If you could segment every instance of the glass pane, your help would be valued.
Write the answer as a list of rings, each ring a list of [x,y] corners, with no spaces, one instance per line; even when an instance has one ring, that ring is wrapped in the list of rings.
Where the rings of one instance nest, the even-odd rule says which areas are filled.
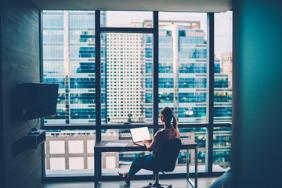
[[[205,128],[180,128],[181,139],[184,140],[189,139],[187,140],[195,141],[198,145],[198,172],[205,172],[207,171],[206,166],[207,149],[206,145],[207,137],[207,129]],[[186,169],[187,151],[185,150],[181,150],[180,154],[179,154],[176,168],[173,173],[186,173]],[[195,172],[195,151],[193,150],[189,150],[190,164],[190,172]]]
[[[153,13],[148,11],[106,11],[101,14],[103,17],[103,13],[105,15],[106,19],[104,20],[103,21],[101,17],[101,24],[106,23],[106,26],[109,27],[124,27],[143,28],[152,28],[152,25]]]
[[[102,90],[101,88],[102,107],[102,123],[148,123],[152,122],[152,116],[147,116],[148,113],[152,112],[152,87],[152,69],[145,71],[146,67],[152,65],[152,34],[111,33],[101,35],[102,60],[101,64]]]
[[[160,12],[159,21],[159,108],[170,107],[173,109],[178,119],[179,123],[207,123],[208,93],[208,87],[207,85],[208,77],[207,40],[207,16],[203,13],[186,13]]]
[[[85,158],[79,157],[70,157],[69,160],[69,169],[72,170],[83,170],[84,168],[84,163],[83,165],[84,159]]]
[[[214,122],[217,123],[225,122],[232,123],[232,11],[223,13],[216,13],[215,16],[215,63],[214,94]]]
[[[55,141],[51,141],[50,139],[49,146],[50,146],[49,150],[50,154],[64,154],[65,152],[65,142],[63,141],[58,141],[60,140]]]
[[[94,131],[82,130],[77,131],[49,131],[46,133],[45,152],[45,168],[46,176],[51,177],[71,175],[94,175],[94,145],[96,136]]]
[[[49,163],[50,167],[50,170],[55,171],[64,171],[65,169],[65,159],[61,157],[52,158],[52,157],[49,159],[50,163],[49,161],[50,165]]]
[[[84,145],[83,140],[70,140],[69,139],[68,144],[69,153],[81,153],[85,152],[82,150],[84,150],[83,145]]]
[[[59,84],[59,95],[56,115],[44,119],[45,125],[64,124],[91,124],[95,123],[95,11],[43,11],[42,15],[43,21],[43,81],[46,83],[55,83]]]
[[[214,128],[213,145],[213,171],[225,171],[230,167],[231,153],[231,142],[232,132],[231,128]]]

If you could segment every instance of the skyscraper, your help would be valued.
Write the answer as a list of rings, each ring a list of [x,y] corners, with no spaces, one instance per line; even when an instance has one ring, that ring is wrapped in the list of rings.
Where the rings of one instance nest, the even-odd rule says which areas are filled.
[[[176,115],[177,115],[179,122],[194,123],[200,123],[207,122],[207,45],[205,39],[205,33],[200,27],[200,22],[196,21],[160,21],[159,25],[160,29],[159,34],[159,107],[160,109],[167,106],[173,108]],[[146,109],[146,118],[150,118],[152,116],[151,109]],[[153,66],[148,64],[153,62],[151,61],[146,61],[146,68]],[[152,105],[152,101],[146,100],[146,106]],[[145,96],[151,96],[152,92],[147,92]],[[146,83],[150,81],[150,77],[146,77]],[[151,87],[148,83],[145,85]]]
[[[95,123],[95,11],[43,11],[42,15],[43,19],[43,70],[44,68],[43,77],[45,83],[57,83],[60,85],[59,92],[59,97],[57,109],[57,115],[45,119],[45,124],[80,124]],[[105,24],[105,17],[102,12],[101,19],[101,24]]]
[[[144,122],[144,64],[144,51],[143,34],[114,33],[106,33],[106,48],[107,50],[106,61],[107,83],[106,81],[107,95],[107,107],[108,123],[138,122]]]

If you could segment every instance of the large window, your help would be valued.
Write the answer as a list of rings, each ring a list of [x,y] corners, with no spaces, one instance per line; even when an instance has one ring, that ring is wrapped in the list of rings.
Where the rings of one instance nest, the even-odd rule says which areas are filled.
[[[161,109],[167,106],[173,109],[178,121],[182,139],[189,139],[198,143],[199,149],[198,157],[199,173],[205,173],[220,172],[228,168],[229,164],[231,146],[232,94],[232,12],[220,13],[150,12],[124,11],[42,11],[42,51],[43,83],[59,83],[59,95],[56,115],[44,119],[44,128],[48,130],[47,139],[45,146],[45,170],[47,176],[94,176],[94,142],[102,140],[130,140],[129,127],[149,126],[152,136],[157,129],[161,127],[158,114]],[[145,155],[146,152],[130,152],[108,153],[102,154],[102,176],[115,175],[118,168],[128,169],[134,157]],[[186,151],[181,151],[178,158],[175,173],[185,174],[186,168]],[[194,152],[189,153],[191,164],[191,173],[195,163]],[[214,23],[214,36],[209,35],[209,26]],[[214,42],[214,52],[209,49],[209,42]],[[209,58],[209,53],[214,53],[214,61]],[[210,65],[214,65],[214,74],[210,72]],[[209,95],[212,87],[215,95]],[[145,170],[138,174],[149,174]],[[214,77],[214,83],[208,82]]]

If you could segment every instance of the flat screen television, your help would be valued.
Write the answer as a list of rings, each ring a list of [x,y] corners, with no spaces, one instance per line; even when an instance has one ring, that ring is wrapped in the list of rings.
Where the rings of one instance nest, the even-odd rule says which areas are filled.
[[[24,83],[26,84],[21,84],[19,87],[19,91],[18,95],[20,99],[21,115],[23,119],[27,119],[27,120],[39,118],[48,116],[56,114],[56,110],[58,95],[58,91],[59,85],[57,84],[34,83]]]

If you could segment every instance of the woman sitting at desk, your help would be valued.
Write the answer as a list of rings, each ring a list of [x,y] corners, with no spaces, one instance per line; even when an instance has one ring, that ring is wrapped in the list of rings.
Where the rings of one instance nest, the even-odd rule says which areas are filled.
[[[146,155],[142,157],[137,157],[132,163],[128,173],[119,173],[124,179],[126,183],[126,185],[130,185],[130,181],[132,178],[139,170],[144,169],[149,170],[153,170],[156,164],[155,160],[158,160],[155,158],[158,158],[161,148],[166,146],[163,145],[166,141],[170,139],[179,138],[180,136],[179,130],[178,130],[177,126],[177,122],[172,110],[168,107],[166,107],[160,111],[160,119],[164,127],[164,128],[158,131],[154,136],[151,142],[145,140],[144,143],[147,149],[147,150],[152,151],[152,154]]]

